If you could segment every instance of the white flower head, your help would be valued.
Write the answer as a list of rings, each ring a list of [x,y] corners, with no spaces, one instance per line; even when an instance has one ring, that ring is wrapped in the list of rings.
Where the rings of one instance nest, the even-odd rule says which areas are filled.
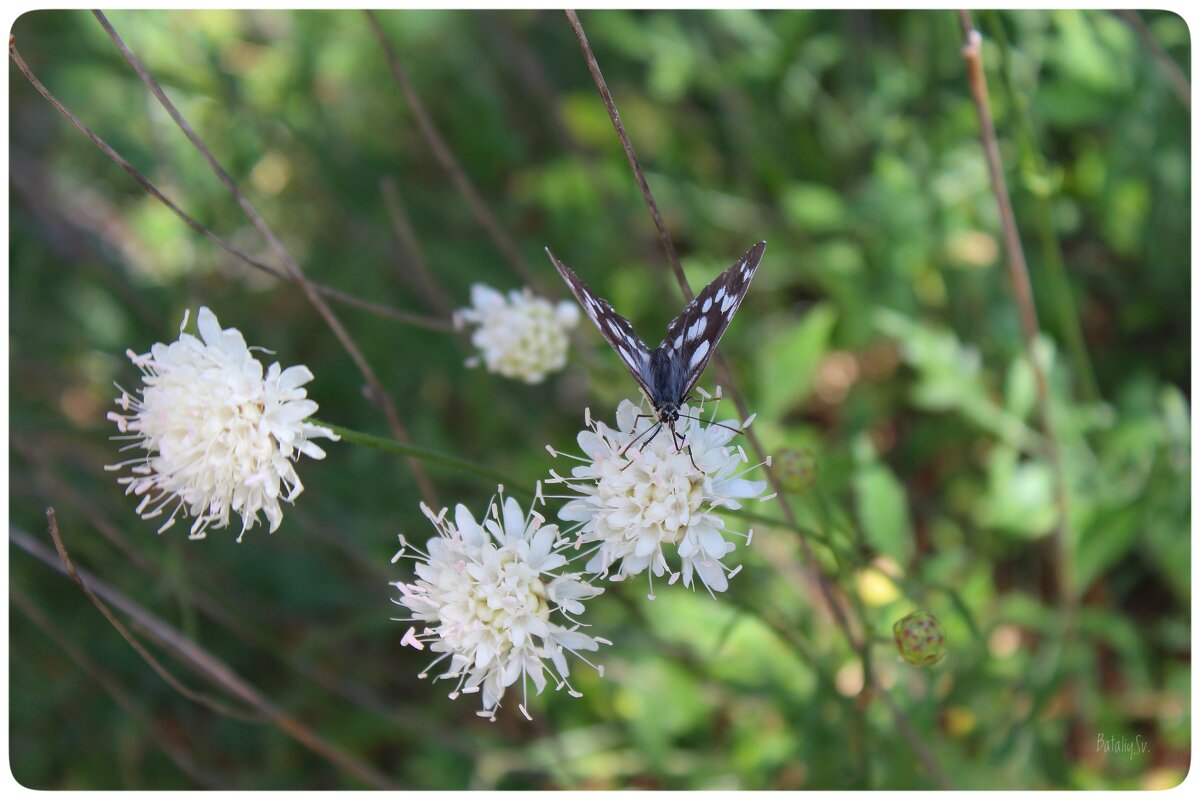
[[[477,325],[470,340],[479,351],[479,356],[467,361],[468,366],[475,366],[482,361],[488,371],[532,384],[540,383],[549,374],[565,366],[568,347],[567,332],[578,324],[579,310],[575,303],[561,302],[556,305],[534,294],[528,289],[510,291],[507,296],[483,284],[474,284],[471,289],[471,306],[455,312],[455,324],[460,327],[465,323]]]
[[[726,591],[728,581],[741,567],[731,568],[721,560],[736,548],[723,534],[729,533],[751,541],[752,531],[743,534],[726,529],[719,510],[741,508],[741,500],[762,497],[767,482],[747,480],[741,476],[760,465],[744,466],[748,460],[742,447],[729,444],[733,436],[751,423],[752,418],[741,425],[735,420],[716,423],[716,407],[707,421],[699,417],[699,408],[684,406],[674,428],[679,436],[674,440],[666,425],[651,433],[655,419],[640,412],[639,407],[626,399],[618,406],[616,430],[586,415],[587,428],[578,434],[578,444],[587,458],[571,457],[581,461],[566,478],[551,470],[551,483],[562,483],[569,491],[558,518],[575,524],[564,532],[576,535],[576,548],[591,544],[586,571],[619,580],[650,570],[653,576],[667,575],[670,584],[682,576],[684,586],[690,586],[695,573],[710,592]],[[666,552],[673,549],[681,562],[680,572],[672,572]],[[649,598],[654,599],[652,576]]]
[[[461,503],[456,507],[453,522],[446,519],[447,508],[435,516],[425,504],[420,507],[438,531],[422,552],[400,537],[402,547],[392,562],[406,556],[415,559],[416,581],[394,583],[402,595],[392,601],[411,610],[412,616],[403,620],[418,623],[423,628],[409,627],[401,643],[441,654],[418,677],[425,678],[432,666],[448,660],[447,670],[436,678],[456,680],[450,699],[466,693],[482,692],[482,709],[478,714],[493,720],[506,688],[521,678],[523,698],[519,708],[528,719],[527,688],[531,680],[539,695],[546,685],[546,660],[557,675],[555,689],[566,687],[572,696],[580,696],[568,682],[569,668],[565,653],[570,652],[603,674],[603,670],[580,654],[612,642],[583,633],[575,616],[584,611],[582,602],[603,592],[573,573],[561,571],[568,559],[559,551],[570,544],[561,539],[558,528],[533,511],[526,517],[515,500],[501,497],[502,509],[493,503],[480,524]]]
[[[115,402],[122,411],[107,414],[123,435],[114,438],[133,440],[121,450],[140,449],[144,454],[106,469],[130,468],[131,475],[119,478],[128,493],[142,498],[135,511],[145,520],[170,512],[159,533],[171,527],[180,513],[194,517],[189,537],[204,538],[207,528],[225,528],[233,511],[242,517],[241,536],[258,522],[259,511],[265,513],[272,533],[283,519],[279,501],[291,502],[304,490],[292,463],[302,454],[321,460],[326,453],[310,440],[317,437],[339,439],[330,429],[305,421],[319,408],[302,387],[314,377],[305,365],[282,369],[276,361],[267,368],[251,354],[240,331],[234,328],[222,330],[215,315],[205,306],[196,315],[200,339],[183,331],[188,319],[185,313],[178,340],[169,344],[155,343],[148,354],[126,353],[143,374],[143,385],[134,396],[123,389]]]

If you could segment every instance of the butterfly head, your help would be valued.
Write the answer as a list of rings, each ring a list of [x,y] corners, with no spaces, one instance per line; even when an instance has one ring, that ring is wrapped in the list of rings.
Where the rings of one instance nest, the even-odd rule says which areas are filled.
[[[666,402],[656,407],[655,411],[659,422],[666,424],[673,429],[674,425],[680,417],[680,406],[672,402]]]

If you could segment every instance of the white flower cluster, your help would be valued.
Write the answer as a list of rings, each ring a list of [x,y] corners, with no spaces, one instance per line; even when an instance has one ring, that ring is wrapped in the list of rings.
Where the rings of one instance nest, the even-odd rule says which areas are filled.
[[[266,515],[273,533],[283,519],[279,501],[291,502],[304,490],[292,464],[301,453],[317,460],[326,453],[310,440],[317,437],[339,439],[330,429],[305,421],[319,408],[302,387],[314,377],[305,365],[282,369],[276,362],[267,369],[251,354],[240,331],[234,328],[222,330],[213,312],[202,306],[196,318],[201,339],[182,331],[188,320],[186,314],[176,343],[155,343],[148,354],[126,353],[142,371],[144,385],[135,396],[124,390],[115,401],[122,411],[107,414],[131,443],[121,450],[140,449],[145,454],[105,469],[129,468],[132,474],[119,479],[129,493],[142,498],[136,512],[145,520],[170,512],[159,533],[173,525],[179,512],[195,517],[190,537],[203,538],[208,528],[225,528],[233,511],[242,517],[241,535],[258,522],[259,511]]]
[[[767,482],[747,480],[741,476],[760,465],[742,467],[748,460],[742,448],[729,445],[731,438],[753,420],[738,425],[737,421],[715,422],[716,408],[707,422],[694,415],[699,410],[684,405],[675,429],[680,438],[674,438],[664,424],[658,432],[649,431],[657,423],[627,399],[618,406],[615,429],[587,417],[587,427],[578,435],[578,443],[585,456],[567,478],[551,471],[552,479],[546,482],[563,484],[570,491],[558,517],[575,524],[565,532],[577,534],[576,547],[592,544],[586,571],[605,576],[615,569],[614,581],[649,570],[655,576],[667,575],[670,584],[682,576],[684,585],[690,587],[694,572],[711,592],[725,591],[730,577],[741,568],[729,568],[721,560],[736,547],[722,535],[728,532],[718,510],[741,508],[741,499],[762,498]],[[672,572],[664,552],[672,547],[681,561],[681,572]],[[749,542],[753,531],[741,535]]]
[[[568,683],[569,667],[564,654],[570,652],[591,664],[579,651],[594,651],[608,640],[584,634],[574,616],[584,611],[582,602],[603,592],[571,573],[560,571],[567,562],[560,550],[569,543],[560,540],[558,528],[532,511],[527,517],[514,499],[507,499],[501,511],[493,502],[481,525],[464,505],[456,506],[453,523],[446,519],[447,508],[435,516],[423,503],[422,510],[433,523],[439,535],[428,540],[425,553],[401,539],[401,549],[392,562],[406,556],[415,559],[416,582],[394,582],[402,596],[392,601],[407,608],[422,630],[410,626],[401,643],[440,654],[419,677],[426,677],[430,668],[449,659],[446,671],[437,678],[457,680],[451,699],[465,693],[482,692],[482,709],[478,714],[493,720],[505,689],[521,678],[524,698],[518,707],[527,718],[527,683],[532,681],[539,695],[546,685],[546,660],[557,675],[556,690],[566,686],[571,695],[580,696]]]
[[[565,365],[568,347],[568,331],[577,325],[580,311],[575,303],[561,302],[556,305],[526,289],[509,291],[507,298],[498,291],[482,284],[474,284],[471,289],[471,306],[455,312],[455,322],[459,328],[466,322],[478,326],[471,335],[471,342],[480,352],[480,356],[467,361],[469,367],[482,362],[489,371],[531,384],[539,383],[550,373],[560,370]]]

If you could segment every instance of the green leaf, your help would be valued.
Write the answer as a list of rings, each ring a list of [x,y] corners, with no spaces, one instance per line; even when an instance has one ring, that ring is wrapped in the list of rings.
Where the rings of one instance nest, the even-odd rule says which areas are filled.
[[[908,564],[915,550],[906,493],[903,486],[886,465],[879,462],[874,462],[859,470],[853,481],[858,514],[867,541],[879,552],[889,556],[901,564]]]
[[[760,412],[764,417],[775,418],[803,402],[811,391],[819,363],[829,348],[830,336],[838,315],[832,304],[819,304],[810,311],[798,325],[788,328],[768,339],[760,354],[758,368],[761,401]]]
[[[1141,515],[1137,506],[1131,504],[1117,509],[1098,508],[1095,522],[1082,533],[1077,549],[1076,563],[1078,588],[1084,590],[1109,568],[1125,557],[1137,541]]]
[[[1007,447],[997,447],[991,455],[988,466],[988,491],[976,511],[976,518],[979,524],[1025,538],[1038,538],[1051,533],[1057,517],[1057,510],[1054,499],[1054,473],[1047,464],[1036,460],[1019,461],[1016,451]]]
[[[782,200],[784,212],[791,223],[800,229],[812,232],[825,232],[840,229],[847,218],[847,212],[840,195],[827,187],[815,184],[794,184],[785,191]]]

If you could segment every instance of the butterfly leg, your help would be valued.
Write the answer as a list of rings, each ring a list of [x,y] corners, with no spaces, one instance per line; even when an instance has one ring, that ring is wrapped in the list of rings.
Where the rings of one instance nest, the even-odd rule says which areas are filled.
[[[686,450],[693,467],[698,471],[702,471],[695,461],[691,446],[687,442],[686,436],[677,432],[672,424],[670,427],[677,453]]]
[[[633,439],[618,452],[618,457],[623,457],[628,450],[640,439],[648,433],[653,431],[649,439],[643,444],[643,448],[652,442],[662,427],[662,423],[656,423],[644,431]],[[622,472],[634,462],[629,461],[621,469]]]

